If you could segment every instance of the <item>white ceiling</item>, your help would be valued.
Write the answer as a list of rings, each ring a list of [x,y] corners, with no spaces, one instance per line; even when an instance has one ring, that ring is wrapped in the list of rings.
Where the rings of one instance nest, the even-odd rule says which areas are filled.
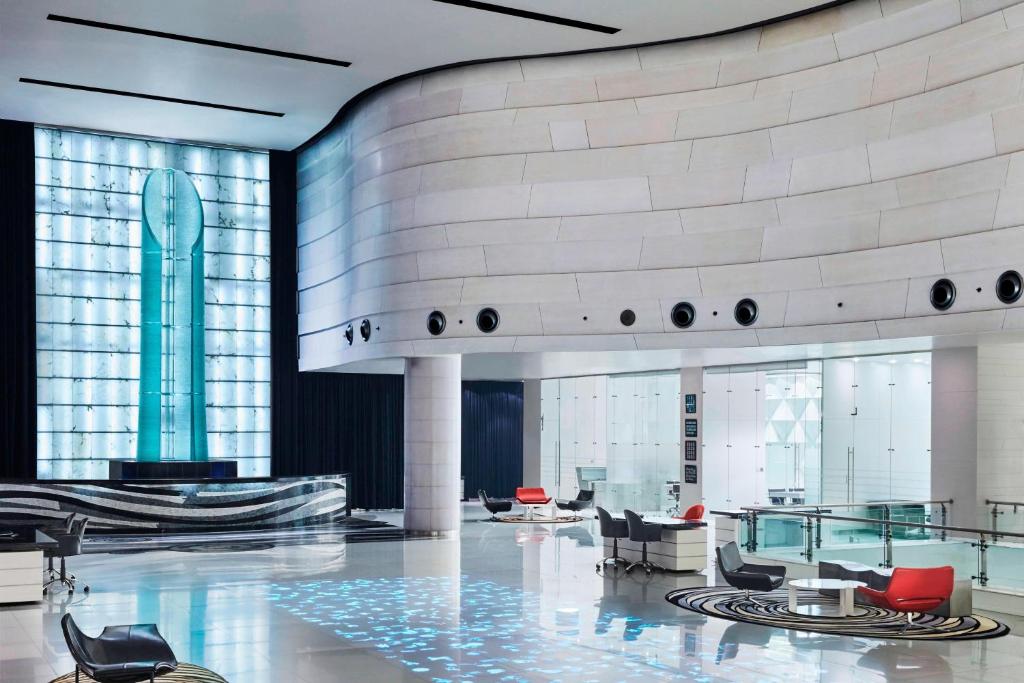
[[[823,4],[823,0],[490,0],[494,3],[623,29],[612,35],[438,3],[431,0],[43,0],[0,0],[0,118],[158,137],[240,145],[258,148],[293,149],[321,130],[350,98],[381,81],[427,68],[478,59],[529,55],[636,44],[706,34],[756,23]],[[48,13],[349,61],[353,66],[345,68],[49,21]],[[21,77],[225,104],[284,113],[282,118],[19,83]]]

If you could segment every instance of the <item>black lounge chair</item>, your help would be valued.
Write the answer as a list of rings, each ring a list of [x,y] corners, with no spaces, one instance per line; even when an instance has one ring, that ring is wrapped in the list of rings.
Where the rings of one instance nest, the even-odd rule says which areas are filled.
[[[785,580],[786,568],[781,566],[746,564],[742,561],[738,547],[735,542],[730,542],[715,549],[718,562],[718,568],[727,583],[737,589],[744,590],[748,599],[757,604],[762,604],[750,596],[750,591],[769,592],[781,587]]]
[[[584,489],[579,491],[576,498],[571,500],[557,499],[555,501],[556,507],[561,510],[576,512],[589,508],[593,505],[594,494],[593,490]]]
[[[477,491],[479,499],[484,508],[492,514],[491,521],[498,521],[497,514],[503,512],[508,512],[512,510],[513,501],[509,499],[500,499],[488,498],[485,490],[481,489]]]
[[[172,672],[177,669],[178,663],[173,652],[154,624],[143,624],[105,627],[98,637],[90,638],[80,631],[69,613],[65,614],[60,622],[68,648],[76,663],[76,683],[79,681],[79,671],[83,672],[99,683],[139,683],[147,680],[152,683],[156,677]]]

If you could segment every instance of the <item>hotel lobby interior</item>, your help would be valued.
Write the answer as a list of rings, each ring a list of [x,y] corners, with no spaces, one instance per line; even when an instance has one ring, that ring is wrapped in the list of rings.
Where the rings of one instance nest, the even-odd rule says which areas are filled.
[[[0,298],[0,683],[642,682],[1024,681],[1024,312],[1024,0],[218,0],[0,0]]]

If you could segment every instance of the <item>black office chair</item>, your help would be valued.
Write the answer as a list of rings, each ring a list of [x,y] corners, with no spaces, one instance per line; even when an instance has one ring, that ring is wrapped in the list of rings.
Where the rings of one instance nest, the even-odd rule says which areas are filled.
[[[67,587],[70,594],[75,591],[76,576],[66,572],[66,557],[80,555],[82,551],[82,544],[86,527],[88,523],[88,517],[72,520],[70,527],[70,531],[66,533],[50,530],[45,533],[58,542],[58,548],[44,550],[44,555],[48,560],[47,574],[49,579],[44,583],[43,590],[44,595],[48,593],[51,585],[56,583]],[[59,575],[54,569],[53,561],[55,557],[60,557],[60,568]],[[84,585],[84,592],[88,593],[90,589],[88,585]]]
[[[594,490],[582,489],[578,493],[575,499],[568,500],[558,499],[555,500],[556,507],[561,510],[576,512],[589,508],[593,505]]]
[[[744,590],[746,597],[756,604],[764,606],[750,595],[750,591],[769,592],[781,587],[785,580],[786,568],[781,566],[746,564],[742,561],[738,547],[735,542],[731,542],[716,548],[716,553],[719,569],[727,583],[735,588]]]
[[[597,563],[596,569],[599,573],[601,568],[609,563],[616,567],[619,564],[628,565],[628,561],[618,555],[618,539],[630,537],[627,522],[620,519],[615,519],[603,508],[597,505],[596,510],[598,516],[599,522],[600,533],[603,538],[613,538],[613,555],[604,559]]]
[[[484,508],[492,514],[491,521],[498,521],[497,514],[501,512],[509,512],[512,508],[513,502],[508,499],[496,499],[488,498],[485,490],[481,489],[477,491],[479,499]]]
[[[152,683],[156,677],[175,671],[179,666],[173,652],[154,624],[143,624],[105,627],[98,637],[91,638],[82,633],[73,620],[71,614],[67,613],[62,618],[61,625],[68,648],[76,663],[76,683],[78,683],[80,670],[99,683],[137,683],[148,680]]]
[[[661,524],[647,523],[636,513],[630,510],[624,510],[624,514],[628,527],[630,540],[637,543],[642,543],[642,559],[627,566],[626,571],[628,573],[638,566],[644,569],[649,576],[655,569],[663,570],[664,568],[648,560],[647,542],[656,542],[661,540],[662,529]]]

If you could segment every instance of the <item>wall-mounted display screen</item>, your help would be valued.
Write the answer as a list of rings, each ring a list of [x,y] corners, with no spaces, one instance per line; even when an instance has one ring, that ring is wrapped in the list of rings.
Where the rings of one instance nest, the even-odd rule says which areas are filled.
[[[697,461],[696,447],[697,446],[696,441],[690,440],[686,440],[684,446],[684,456],[686,461]]]
[[[685,394],[685,412],[688,414],[695,414],[697,410],[697,399],[696,394]]]
[[[684,481],[688,484],[698,484],[698,470],[697,465],[684,465]]]
[[[698,421],[695,419],[685,419],[684,424],[684,436],[690,438],[696,438],[698,435]]]

